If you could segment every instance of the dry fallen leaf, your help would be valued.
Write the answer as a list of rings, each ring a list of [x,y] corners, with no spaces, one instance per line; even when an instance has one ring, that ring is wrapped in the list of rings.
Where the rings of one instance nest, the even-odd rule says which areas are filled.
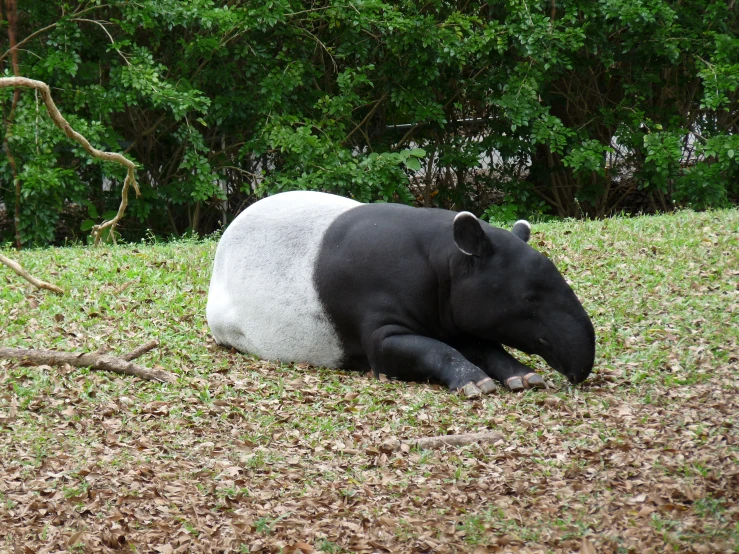
[[[73,547],[77,545],[83,541],[85,533],[84,531],[80,531],[75,533],[68,539],[67,544],[69,547]]]
[[[580,550],[580,554],[597,554],[596,548],[592,542],[588,538],[583,538],[581,544]]]
[[[396,521],[386,516],[380,516],[377,521],[381,524],[388,527],[392,527],[391,528],[396,526]]]

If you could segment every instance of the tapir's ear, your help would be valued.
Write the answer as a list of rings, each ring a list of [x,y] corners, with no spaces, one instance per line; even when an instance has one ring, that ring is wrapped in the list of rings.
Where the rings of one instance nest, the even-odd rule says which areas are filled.
[[[525,242],[528,242],[530,237],[531,231],[531,226],[528,221],[524,220],[518,220],[514,225],[511,231],[513,234]]]
[[[479,256],[492,253],[492,244],[483,230],[476,216],[469,212],[461,212],[454,218],[454,239],[458,247],[464,254],[472,256]]]

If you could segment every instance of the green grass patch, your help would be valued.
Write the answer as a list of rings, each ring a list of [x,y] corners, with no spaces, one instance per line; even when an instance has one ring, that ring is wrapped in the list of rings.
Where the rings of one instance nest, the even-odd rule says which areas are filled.
[[[0,361],[0,527],[6,531],[0,550],[18,545],[87,551],[103,547],[145,551],[167,544],[185,551],[217,546],[238,551],[299,551],[301,543],[321,552],[392,551],[471,551],[479,547],[525,547],[535,551],[612,550],[738,551],[739,453],[737,384],[739,351],[739,211],[726,211],[535,225],[531,244],[555,260],[593,318],[598,340],[595,372],[582,386],[573,387],[536,357],[520,356],[553,382],[553,390],[497,394],[471,402],[430,383],[381,383],[359,373],[262,361],[215,346],[204,317],[214,240],[7,252],[35,275],[66,288],[64,297],[38,291],[6,270],[0,270],[0,345],[85,352],[103,347],[120,356],[153,338],[161,345],[138,362],[167,370],[179,377],[175,384],[160,384],[72,367],[28,367]],[[500,443],[434,451],[384,452],[385,439],[496,430],[505,436]]]

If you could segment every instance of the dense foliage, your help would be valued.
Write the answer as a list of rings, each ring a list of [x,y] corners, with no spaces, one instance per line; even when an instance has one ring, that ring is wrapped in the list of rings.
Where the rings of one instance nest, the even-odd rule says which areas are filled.
[[[401,201],[471,210],[498,220],[526,216],[601,216],[625,209],[668,210],[676,203],[698,208],[726,205],[736,195],[739,172],[739,22],[736,2],[640,0],[491,1],[267,0],[260,2],[215,2],[208,0],[169,0],[54,2],[27,0],[14,13],[15,0],[5,0],[0,48],[2,71],[47,81],[68,120],[99,147],[126,151],[139,163],[143,196],[132,201],[121,232],[135,238],[150,230],[161,235],[211,231],[260,195],[293,188],[326,190],[368,201]],[[13,237],[12,212],[18,203],[23,243],[41,244],[84,233],[117,204],[123,173],[116,167],[95,162],[54,128],[32,91],[15,96],[5,88],[0,96],[3,109],[2,138],[16,160],[19,198],[9,157],[0,158],[0,200],[6,207],[5,239]],[[11,33],[18,42],[18,65],[11,64]]]

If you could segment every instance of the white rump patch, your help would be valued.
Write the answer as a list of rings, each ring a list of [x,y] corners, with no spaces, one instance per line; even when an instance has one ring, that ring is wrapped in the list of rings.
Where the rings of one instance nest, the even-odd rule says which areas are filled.
[[[335,367],[341,362],[343,351],[337,334],[320,302],[313,280],[314,268],[324,234],[329,226],[340,214],[361,204],[352,200],[333,195],[306,191],[279,193],[259,201],[240,214],[226,230],[217,248],[206,311],[207,319],[213,335],[218,342],[265,359],[308,363],[320,366]]]
[[[520,224],[526,226],[530,231],[531,229],[531,224],[526,220],[519,220],[514,223],[514,227]]]

